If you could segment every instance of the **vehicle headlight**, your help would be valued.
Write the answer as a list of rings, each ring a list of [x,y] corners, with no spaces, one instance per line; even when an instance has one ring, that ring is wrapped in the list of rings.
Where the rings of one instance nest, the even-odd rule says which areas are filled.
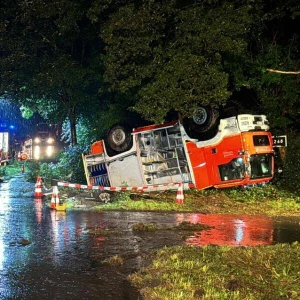
[[[47,146],[46,151],[46,155],[49,157],[53,155],[54,153],[54,147],[52,146]]]
[[[35,143],[38,144],[41,142],[40,138],[36,137],[34,140]]]
[[[35,146],[34,149],[34,154],[33,152],[34,159],[39,159],[40,157],[40,147],[39,146]]]
[[[50,144],[54,143],[54,139],[52,138],[48,138],[47,141],[48,144]]]

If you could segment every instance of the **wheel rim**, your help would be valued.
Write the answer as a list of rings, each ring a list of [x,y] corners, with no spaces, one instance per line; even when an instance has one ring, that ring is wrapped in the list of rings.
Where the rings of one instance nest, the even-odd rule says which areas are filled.
[[[113,132],[112,137],[112,139],[115,145],[119,146],[120,145],[125,142],[126,137],[125,132],[121,129],[117,129],[117,130]]]
[[[207,112],[205,108],[201,107],[200,107],[196,109],[193,115],[193,120],[196,124],[201,125],[205,123],[207,119]]]

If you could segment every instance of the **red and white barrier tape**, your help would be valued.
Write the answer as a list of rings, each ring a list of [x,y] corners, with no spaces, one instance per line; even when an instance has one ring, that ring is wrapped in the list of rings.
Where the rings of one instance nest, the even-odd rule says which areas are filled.
[[[174,186],[178,186],[183,183],[180,182],[178,183],[158,184],[156,185],[142,186],[138,187],[138,186],[129,187],[125,186],[119,187],[109,187],[101,186],[85,185],[73,183],[63,182],[57,182],[58,186],[74,188],[83,189],[107,191],[142,191],[160,188],[164,188],[167,189]],[[189,188],[193,188],[194,186],[193,184],[189,184]]]

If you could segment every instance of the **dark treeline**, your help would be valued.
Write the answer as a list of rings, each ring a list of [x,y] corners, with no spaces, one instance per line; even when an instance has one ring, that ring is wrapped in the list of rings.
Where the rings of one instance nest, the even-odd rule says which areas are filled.
[[[198,105],[211,105],[221,107],[234,106],[240,110],[246,109],[267,115],[275,131],[286,133],[299,128],[300,94],[299,75],[274,73],[266,70],[299,71],[299,6],[296,0],[278,1],[242,1],[198,0],[182,1],[80,0],[76,1],[66,0],[53,1],[43,0],[16,0],[12,6],[7,0],[0,3],[0,96],[21,105],[25,117],[36,111],[51,122],[65,123],[65,133],[69,133],[70,142],[75,145],[83,140],[87,143],[101,136],[114,123],[128,119],[139,121],[136,115],[150,122],[163,122],[170,112],[179,112],[182,117],[190,116]]]

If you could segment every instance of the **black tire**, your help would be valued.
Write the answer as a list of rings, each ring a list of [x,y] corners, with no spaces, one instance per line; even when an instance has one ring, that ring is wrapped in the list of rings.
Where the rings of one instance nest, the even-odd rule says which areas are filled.
[[[187,133],[191,138],[195,138],[203,141],[203,137],[207,138],[207,134],[211,131],[215,132],[214,128],[215,129],[218,125],[219,115],[219,109],[209,106],[204,106],[206,107],[199,106],[192,117],[183,119],[183,125]]]
[[[133,143],[130,126],[117,124],[115,125],[114,125],[109,129],[105,138],[105,145],[107,153],[109,156],[113,156],[131,149]]]

